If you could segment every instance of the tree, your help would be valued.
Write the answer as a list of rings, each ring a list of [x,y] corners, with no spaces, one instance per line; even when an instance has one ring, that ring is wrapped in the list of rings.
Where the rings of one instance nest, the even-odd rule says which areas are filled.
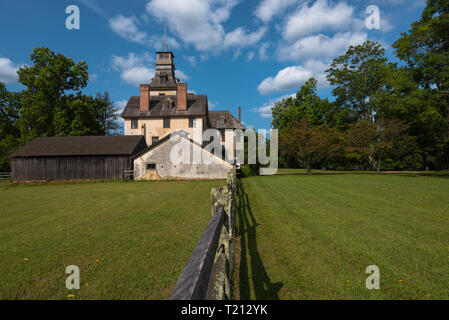
[[[391,121],[380,120],[375,123],[365,120],[360,120],[351,124],[345,134],[345,147],[347,157],[362,162],[367,161],[373,169],[380,173],[382,162],[394,148],[396,146],[406,146],[411,143],[412,138],[406,134],[408,125],[399,120],[389,120]]]
[[[19,131],[16,126],[19,115],[18,108],[18,102],[19,98],[18,94],[9,92],[6,88],[4,84],[0,82],[0,153],[0,171],[10,171],[10,154],[16,150],[19,145]]]
[[[422,134],[418,135],[419,144],[425,156],[426,168],[428,170],[431,163],[441,162],[445,162],[446,168],[449,164],[448,157],[449,153],[449,0],[428,0],[424,10],[419,21],[413,23],[408,33],[402,33],[400,38],[393,44],[397,57],[401,59],[407,63],[407,69],[413,80],[424,92],[425,99],[431,99],[432,105],[426,100],[423,105],[429,106],[416,118],[420,125],[416,127]],[[441,132],[444,127],[446,132]]]
[[[449,108],[449,5],[449,1],[445,0],[428,0],[425,8],[419,21],[413,23],[408,33],[402,33],[400,38],[393,45],[396,51],[398,57],[406,62],[413,76],[413,78],[421,87],[433,90],[446,100],[446,104]]]
[[[420,88],[418,84],[413,81],[408,70],[404,68],[393,70],[386,82],[385,90],[379,91],[372,100],[377,106],[377,115],[387,120],[399,119],[409,124],[407,131],[410,136],[416,137],[417,147],[414,151],[420,154],[424,161],[424,166],[428,171],[431,165],[435,163],[435,159],[439,157],[443,157],[443,151],[447,140],[448,122],[442,111],[441,107],[444,103],[440,96],[434,94],[431,90]]]
[[[299,123],[294,123],[281,132],[279,139],[279,145],[281,153],[293,158],[301,164],[305,168],[307,173],[311,174],[312,165],[319,157],[320,146],[317,142],[317,137],[316,132],[307,116],[302,118]]]
[[[281,130],[288,127],[295,122],[300,122],[303,118],[307,116],[313,127],[325,124],[335,124],[339,122],[336,118],[334,111],[335,106],[327,99],[321,99],[317,93],[317,80],[314,78],[309,78],[300,89],[294,98],[290,97],[284,99],[276,103],[272,109],[273,120],[272,123],[273,128]]]
[[[376,92],[380,90],[384,85],[384,80],[388,75],[388,65],[384,50],[379,43],[373,42],[368,40],[361,45],[351,46],[345,54],[333,60],[330,68],[326,72],[328,73],[327,78],[331,85],[336,86],[333,90],[333,95],[336,96],[336,102],[342,109],[346,109],[353,119],[357,121],[357,118],[374,121],[375,109],[371,101]]]
[[[101,111],[100,118],[101,125],[104,129],[106,135],[112,135],[116,134],[120,126],[118,122],[118,108],[116,108],[114,104],[111,100],[108,91],[103,94],[97,93],[95,100],[95,102],[98,106]]]
[[[60,53],[56,54],[48,48],[41,47],[34,49],[30,57],[33,65],[21,67],[18,71],[19,78],[19,82],[27,88],[22,91],[19,125],[21,132],[22,138],[27,142],[39,136],[49,136],[69,134],[66,129],[61,131],[61,127],[68,128],[69,124],[56,126],[56,120],[64,119],[68,121],[69,116],[62,116],[66,111],[70,112],[67,108],[68,102],[81,94],[81,89],[87,85],[88,77],[87,66],[84,61],[76,63],[72,59],[65,56]],[[75,93],[69,96],[68,92]]]
[[[342,143],[343,139],[343,134],[337,129],[326,125],[314,128],[314,141],[317,152],[316,157],[323,171],[328,168],[330,162],[333,160],[343,152],[343,147]]]

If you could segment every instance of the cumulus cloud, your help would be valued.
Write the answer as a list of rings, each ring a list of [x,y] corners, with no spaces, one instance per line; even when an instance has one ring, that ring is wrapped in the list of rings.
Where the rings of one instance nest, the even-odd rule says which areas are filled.
[[[296,94],[288,94],[277,98],[271,99],[262,106],[252,109],[252,111],[259,113],[259,115],[263,118],[271,118],[272,116],[272,109],[275,104],[280,101],[287,98],[296,96]]]
[[[239,27],[228,33],[224,30],[223,23],[229,19],[231,11],[238,1],[236,0],[174,0],[170,1],[162,0],[152,0],[147,3],[146,9],[149,14],[157,18],[166,17],[170,31],[174,33],[180,40],[188,45],[192,45],[196,50],[204,52],[217,52],[224,49],[232,47],[240,48],[253,45],[259,41],[265,34],[268,28],[262,27],[253,32],[247,31],[244,27]]]
[[[250,52],[249,52],[247,56],[247,60],[248,62],[252,61],[255,55],[256,54],[252,51]]]
[[[109,25],[112,30],[121,37],[130,41],[142,44],[147,44],[148,39],[148,35],[144,32],[140,30],[138,26],[138,22],[137,18],[133,16],[129,17],[126,17],[121,14],[117,16],[109,19]]]
[[[338,33],[331,37],[321,34],[305,37],[296,41],[296,42],[279,46],[278,51],[278,56],[280,60],[287,60],[298,61],[304,59],[330,59],[338,56],[346,51],[349,46],[360,44],[367,40],[367,34],[364,32],[357,32],[353,33],[349,31],[344,33]]]
[[[16,83],[18,79],[17,70],[18,72],[19,66],[14,65],[14,63],[8,58],[1,58],[0,56],[0,82],[9,83]]]
[[[260,4],[256,9],[255,14],[259,19],[266,23],[270,22],[273,17],[278,15],[282,13],[290,6],[294,4],[298,3],[298,0],[263,0]]]
[[[320,61],[309,60],[304,65],[290,66],[281,70],[273,77],[268,77],[261,82],[257,88],[260,93],[264,95],[285,91],[294,90],[294,89],[298,90],[306,81],[312,77],[315,77],[318,81],[319,88],[326,87],[328,84],[324,72],[329,66]]]
[[[247,33],[242,27],[239,27],[225,35],[223,46],[225,47],[241,47],[253,45],[260,41],[260,40],[265,34],[268,28],[264,27],[260,27],[256,32]]]
[[[284,39],[290,41],[294,41],[301,37],[303,37],[313,33],[327,31],[337,31],[348,27],[354,24],[361,26],[363,22],[353,16],[354,8],[348,5],[344,2],[340,2],[333,6],[328,4],[328,0],[317,0],[310,8],[307,3],[303,4],[300,10],[288,17],[285,27],[285,31],[283,35]]]
[[[115,54],[112,58],[112,68],[117,71],[121,73],[121,79],[125,82],[134,86],[138,86],[143,83],[150,83],[152,78],[154,77],[155,70],[151,66],[153,63],[153,59],[149,53],[146,52],[140,55],[135,53],[129,53],[127,57],[115,56]]]
[[[149,35],[145,32],[141,30],[140,25],[138,18],[134,16],[126,17],[120,14],[109,19],[109,25],[112,31],[114,32],[122,38],[129,41],[143,45],[152,47],[158,49],[162,49],[162,41],[160,36]],[[167,37],[167,46],[174,48],[179,48],[180,46],[177,40],[171,37]]]
[[[364,21],[355,14],[355,8],[344,1],[315,0],[317,1],[302,1],[298,9],[288,14],[284,21],[279,27],[281,34],[281,40],[277,43],[276,54],[276,59],[280,61],[292,61],[297,64],[281,69],[276,75],[265,79],[258,85],[258,91],[262,94],[270,94],[283,91],[298,90],[309,78],[314,77],[318,80],[318,86],[322,88],[330,86],[325,77],[325,71],[333,58],[345,53],[349,46],[360,44],[367,40],[367,31],[364,26]],[[276,1],[267,1],[263,3],[277,3],[279,9],[281,4]],[[267,45],[264,53],[259,56],[266,56]],[[283,6],[288,5],[284,1]]]

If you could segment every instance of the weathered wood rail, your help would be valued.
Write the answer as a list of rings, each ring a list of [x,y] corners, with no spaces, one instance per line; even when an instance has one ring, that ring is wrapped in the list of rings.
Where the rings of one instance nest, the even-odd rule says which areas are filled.
[[[10,181],[11,179],[11,173],[9,172],[0,172],[0,181]]]
[[[213,188],[211,193],[212,217],[203,234],[186,265],[171,295],[170,300],[227,300],[231,299],[232,289],[232,277],[234,261],[233,257],[235,229],[235,203],[236,181],[235,168],[228,176],[227,186]]]

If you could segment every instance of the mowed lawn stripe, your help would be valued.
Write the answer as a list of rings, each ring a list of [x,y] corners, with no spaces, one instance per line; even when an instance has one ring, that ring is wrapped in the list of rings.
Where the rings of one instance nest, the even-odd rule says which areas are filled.
[[[371,175],[319,175],[313,176],[297,175],[271,177],[254,177],[243,180],[243,187],[248,196],[257,224],[257,246],[265,268],[273,283],[283,282],[278,297],[287,299],[328,298],[334,299],[353,298],[385,298],[390,299],[425,298],[448,298],[449,277],[445,271],[449,268],[449,254],[448,211],[449,179],[442,177],[410,177],[394,175],[383,176]],[[370,291],[365,288],[365,268],[372,263],[378,265],[381,270],[382,290]],[[252,299],[258,296],[252,291]]]
[[[115,182],[25,186],[0,185],[0,299],[66,299],[68,294],[73,293],[76,299],[167,299],[210,218],[210,191],[213,186],[225,185],[225,181],[168,181],[164,182]],[[72,264],[79,266],[81,273],[81,290],[70,291],[65,288],[65,268]]]

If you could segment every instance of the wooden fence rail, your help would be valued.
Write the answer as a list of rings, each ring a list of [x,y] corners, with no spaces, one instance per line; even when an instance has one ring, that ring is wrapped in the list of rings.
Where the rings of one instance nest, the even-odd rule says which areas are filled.
[[[134,176],[134,171],[132,170],[124,170],[122,174],[122,178],[123,180],[127,179],[132,180]]]
[[[179,279],[174,289],[170,300],[204,300],[207,294],[211,278],[212,271],[221,233],[225,218],[224,208],[221,206],[216,208],[214,217],[210,221]]]
[[[171,295],[170,300],[226,300],[231,298],[232,290],[232,282],[234,242],[236,172],[235,174],[235,169],[229,174],[227,186],[213,188],[211,193],[212,217],[200,240],[187,263]]]
[[[0,181],[7,181],[11,180],[11,173],[9,172],[0,172]]]

